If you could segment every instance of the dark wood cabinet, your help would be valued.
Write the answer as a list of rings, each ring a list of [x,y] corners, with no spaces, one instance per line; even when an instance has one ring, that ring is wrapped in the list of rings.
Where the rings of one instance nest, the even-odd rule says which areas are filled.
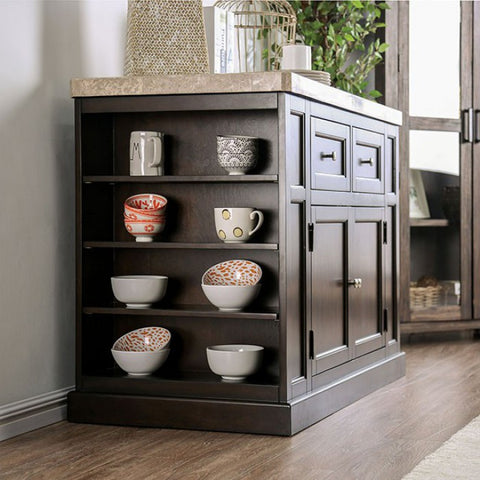
[[[397,183],[398,115],[335,90],[335,107],[318,95],[286,91],[195,94],[80,96],[76,98],[77,229],[76,390],[69,395],[68,414],[70,421],[291,435],[404,374],[404,359],[398,339],[397,224]],[[233,258],[251,259],[263,268],[262,289],[255,302],[242,312],[222,312],[211,306],[200,288],[201,275],[210,265]],[[118,337],[132,329],[152,325],[164,326],[172,332],[171,356],[157,373],[143,378],[130,378],[115,365],[109,349]],[[136,243],[123,226],[123,202],[129,195],[148,191],[164,195],[169,200],[166,229],[153,243]],[[265,346],[265,357],[258,373],[240,383],[225,382],[209,371],[205,351],[208,344],[245,343]],[[109,277],[124,274],[161,274],[169,277],[167,295],[157,306],[133,311],[114,301]],[[157,177],[129,177],[128,142],[132,130],[153,130],[165,133],[166,175]],[[215,235],[213,208],[220,206],[254,206],[265,213],[265,221],[252,243],[224,245]],[[225,133],[260,137],[260,153],[257,168],[245,176],[227,176],[216,160],[216,135]],[[317,87],[308,79],[306,87]],[[197,77],[206,83],[211,77]]]

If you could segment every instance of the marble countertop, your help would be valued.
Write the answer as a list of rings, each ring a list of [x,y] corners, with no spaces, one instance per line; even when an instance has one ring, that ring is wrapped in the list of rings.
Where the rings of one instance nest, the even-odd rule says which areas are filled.
[[[76,79],[71,80],[71,97],[95,97],[149,95],[200,94],[233,93],[282,92],[291,93],[361,114],[400,126],[402,122],[402,112],[331,87],[289,71],[243,73],[229,74],[216,74],[172,75],[115,77]]]

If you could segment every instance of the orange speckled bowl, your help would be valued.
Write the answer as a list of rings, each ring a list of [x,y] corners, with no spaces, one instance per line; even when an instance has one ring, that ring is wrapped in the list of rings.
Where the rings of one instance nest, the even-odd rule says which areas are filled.
[[[117,339],[111,350],[135,352],[151,352],[167,348],[171,339],[171,335],[170,331],[163,327],[154,326],[152,327],[144,327],[129,332]]]
[[[260,266],[249,260],[235,259],[219,263],[209,268],[202,276],[202,284],[205,285],[230,286],[252,286],[258,284],[262,276],[262,270]]]

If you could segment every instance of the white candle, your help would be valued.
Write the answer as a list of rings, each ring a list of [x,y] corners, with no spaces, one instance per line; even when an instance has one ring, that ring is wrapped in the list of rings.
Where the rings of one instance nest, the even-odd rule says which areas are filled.
[[[298,44],[291,44],[283,46],[282,51],[282,55],[281,70],[311,70],[311,47],[306,45]]]

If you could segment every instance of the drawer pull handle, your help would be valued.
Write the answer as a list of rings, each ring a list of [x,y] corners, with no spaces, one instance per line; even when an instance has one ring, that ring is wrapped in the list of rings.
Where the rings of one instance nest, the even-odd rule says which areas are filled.
[[[349,286],[353,286],[354,288],[358,289],[362,288],[362,279],[360,278],[356,278],[354,279],[350,279],[347,281],[347,285]]]
[[[374,164],[374,159],[371,157],[367,159],[360,159],[360,164],[369,164],[371,166],[375,165]]]
[[[336,161],[336,152],[334,151],[330,153],[324,153],[322,152],[320,156],[322,160],[325,159],[331,158],[333,160],[331,161]]]

